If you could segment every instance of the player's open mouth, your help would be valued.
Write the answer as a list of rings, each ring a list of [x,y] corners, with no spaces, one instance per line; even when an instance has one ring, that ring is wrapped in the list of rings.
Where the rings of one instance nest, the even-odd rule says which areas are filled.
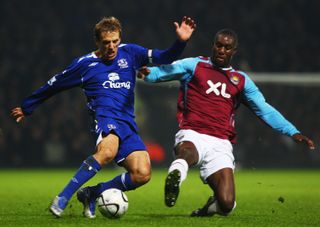
[[[114,58],[116,54],[116,52],[108,52],[106,56],[108,60],[109,58],[110,60]]]

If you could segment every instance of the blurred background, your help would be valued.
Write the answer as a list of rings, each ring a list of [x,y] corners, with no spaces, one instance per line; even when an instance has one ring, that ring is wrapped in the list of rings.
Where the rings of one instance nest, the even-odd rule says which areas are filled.
[[[63,70],[75,58],[95,50],[92,27],[104,16],[116,16],[123,24],[123,43],[134,43],[150,48],[166,48],[172,44],[175,39],[173,21],[179,21],[185,15],[193,17],[197,23],[197,29],[180,58],[201,55],[210,57],[213,35],[221,28],[230,27],[238,33],[240,43],[238,53],[234,59],[233,66],[253,76],[268,102],[275,107],[302,132],[315,140],[317,146],[319,146],[320,82],[320,0],[292,0],[238,1],[234,0],[216,1],[189,1],[163,0],[159,1],[101,0],[57,0],[53,1],[45,0],[0,0],[0,60],[0,168],[23,167],[74,167],[94,151],[94,142],[90,132],[90,121],[81,89],[75,89],[61,93],[47,101],[19,126],[10,117],[10,109],[20,105],[22,100],[34,90],[38,88],[55,74]],[[238,142],[234,150],[238,167],[247,168],[318,168],[320,164],[319,147],[311,153],[305,146],[295,144],[290,138],[281,135],[266,126],[245,107],[241,106],[238,111],[237,120]],[[174,84],[162,85],[147,85],[142,82],[137,85],[136,94],[136,114],[141,134],[147,145],[155,167],[167,167],[172,160],[172,148],[177,127],[175,116],[178,87]]]

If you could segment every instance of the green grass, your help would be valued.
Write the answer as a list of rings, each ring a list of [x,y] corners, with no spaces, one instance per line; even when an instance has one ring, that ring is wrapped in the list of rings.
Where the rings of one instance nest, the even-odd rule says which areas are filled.
[[[103,217],[98,213],[96,219],[90,220],[83,218],[81,205],[73,197],[64,213],[63,218],[58,219],[53,217],[48,211],[48,206],[52,199],[65,185],[76,170],[0,170],[0,226],[39,226],[43,227],[48,226],[153,226],[195,226],[199,227],[208,226],[320,226],[320,171],[302,171],[298,170],[286,171],[281,170],[273,171],[243,170],[236,172],[237,207],[234,213],[227,217],[216,216],[208,218],[192,218],[188,216],[192,210],[201,206],[205,203],[211,191],[207,185],[202,184],[198,176],[198,170],[190,171],[187,179],[182,186],[179,199],[175,207],[171,208],[165,207],[163,200],[163,186],[166,170],[154,170],[152,180],[146,185],[134,191],[126,192],[129,199],[129,211],[121,220],[110,220]],[[121,169],[102,171],[87,184],[94,184],[111,178],[116,174],[120,173]]]

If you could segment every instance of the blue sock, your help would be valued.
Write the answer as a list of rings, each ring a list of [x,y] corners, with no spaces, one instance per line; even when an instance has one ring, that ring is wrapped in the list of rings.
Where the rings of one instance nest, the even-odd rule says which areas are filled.
[[[128,172],[126,173],[122,173],[122,174],[117,176],[113,179],[109,181],[101,183],[98,184],[98,185],[91,187],[90,188],[90,189],[93,193],[94,196],[97,197],[104,191],[107,189],[112,188],[116,188],[122,191],[126,191],[133,190],[139,186],[137,185],[135,185],[132,181],[129,173]]]
[[[59,197],[65,197],[68,201],[72,196],[79,188],[96,174],[101,168],[100,164],[95,160],[93,156],[90,156],[84,161],[76,173],[63,190],[59,195]]]

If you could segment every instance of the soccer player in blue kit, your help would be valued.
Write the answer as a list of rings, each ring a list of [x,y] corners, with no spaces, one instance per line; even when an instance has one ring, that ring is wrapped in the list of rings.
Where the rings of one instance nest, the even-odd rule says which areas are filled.
[[[21,107],[12,108],[11,114],[18,123],[33,112],[40,104],[52,96],[61,91],[75,87],[81,87],[87,98],[87,106],[94,120],[95,125],[96,145],[94,154],[86,159],[66,186],[54,199],[49,209],[53,215],[60,217],[73,194],[99,171],[103,165],[113,161],[125,168],[127,172],[120,174],[110,181],[104,182],[92,187],[86,187],[79,190],[77,194],[78,200],[84,204],[84,217],[95,218],[95,211],[96,199],[100,193],[109,188],[117,188],[123,191],[132,190],[145,184],[151,179],[151,166],[149,156],[145,146],[138,133],[137,126],[134,119],[134,91],[136,80],[136,70],[149,63],[164,64],[173,62],[181,53],[196,27],[195,21],[188,17],[183,17],[181,24],[174,22],[177,39],[171,47],[165,50],[149,49],[133,44],[121,44],[121,36],[122,30],[120,21],[114,17],[105,17],[95,25],[94,34],[97,50],[74,60],[64,71],[52,77],[46,84],[35,91],[23,101]]]

